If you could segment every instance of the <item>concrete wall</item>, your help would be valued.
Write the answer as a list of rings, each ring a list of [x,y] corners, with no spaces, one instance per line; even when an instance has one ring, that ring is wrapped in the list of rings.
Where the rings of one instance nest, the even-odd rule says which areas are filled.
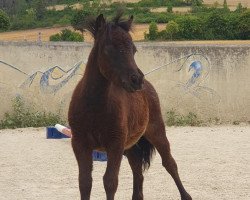
[[[162,105],[163,114],[170,109],[174,109],[178,112],[184,114],[189,112],[193,112],[203,119],[209,119],[220,118],[223,122],[244,121],[250,121],[250,45],[201,45],[174,43],[148,43],[136,43],[138,51],[136,55],[136,62],[145,74],[151,70],[162,65],[166,66],[146,76],[157,89]],[[0,119],[3,115],[3,113],[11,109],[11,99],[18,95],[22,96],[29,105],[34,105],[35,107],[56,112],[60,109],[66,116],[69,101],[73,89],[77,82],[82,76],[88,56],[92,46],[91,44],[83,43],[45,43],[41,44],[33,43],[22,43],[0,42]]]

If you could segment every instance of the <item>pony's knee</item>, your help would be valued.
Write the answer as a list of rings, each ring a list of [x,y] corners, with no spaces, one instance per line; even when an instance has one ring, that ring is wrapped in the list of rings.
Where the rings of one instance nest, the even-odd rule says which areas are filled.
[[[177,165],[175,161],[171,155],[169,155],[166,159],[162,160],[162,164],[164,168],[165,167],[168,171],[171,170],[177,170]]]
[[[118,182],[118,175],[117,177],[115,176],[105,174],[103,178],[104,187],[106,192],[109,193],[113,193],[117,190]]]

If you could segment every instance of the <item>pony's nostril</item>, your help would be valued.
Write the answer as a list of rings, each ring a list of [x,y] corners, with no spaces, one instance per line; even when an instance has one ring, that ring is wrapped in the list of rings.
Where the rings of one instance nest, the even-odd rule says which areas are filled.
[[[132,75],[131,78],[132,83],[134,84],[138,84],[138,77],[136,75]]]

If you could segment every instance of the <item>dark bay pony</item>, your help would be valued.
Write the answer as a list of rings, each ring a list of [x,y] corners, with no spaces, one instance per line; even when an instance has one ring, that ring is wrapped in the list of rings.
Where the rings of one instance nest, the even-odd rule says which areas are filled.
[[[107,200],[113,200],[118,186],[118,175],[123,153],[127,156],[133,175],[133,200],[143,200],[143,170],[149,167],[152,154],[155,147],[161,156],[163,165],[173,178],[179,190],[182,200],[190,200],[192,199],[183,186],[178,174],[176,162],[171,155],[169,143],[165,133],[165,127],[162,118],[158,96],[152,85],[148,81],[144,80],[144,75],[135,63],[134,56],[136,52],[136,48],[129,33],[133,19],[132,15],[129,20],[122,20],[119,13],[111,22],[107,22],[101,14],[95,19],[89,21],[86,29],[92,33],[95,40],[93,48],[90,54],[83,78],[79,82],[74,91],[70,105],[68,117],[73,136],[72,139],[72,145],[79,167],[79,187],[81,195],[81,200],[89,200],[92,186],[92,150],[98,150],[107,152],[108,159],[106,171],[103,179]]]

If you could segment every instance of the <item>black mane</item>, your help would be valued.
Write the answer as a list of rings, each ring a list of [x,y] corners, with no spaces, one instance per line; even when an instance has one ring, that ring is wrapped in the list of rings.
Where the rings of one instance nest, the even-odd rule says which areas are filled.
[[[129,21],[127,20],[123,18],[123,13],[121,10],[119,13],[118,11],[116,15],[111,21],[107,21],[105,18],[105,26],[108,27],[112,27],[116,26],[120,27],[124,30],[128,32],[132,29],[131,23],[133,19],[133,16],[130,17],[130,18]],[[96,25],[96,17],[95,17],[92,16],[87,18],[84,24],[84,29],[90,32],[95,39],[97,35],[98,30],[97,32],[98,27]],[[131,22],[129,22],[130,21],[131,19]]]

